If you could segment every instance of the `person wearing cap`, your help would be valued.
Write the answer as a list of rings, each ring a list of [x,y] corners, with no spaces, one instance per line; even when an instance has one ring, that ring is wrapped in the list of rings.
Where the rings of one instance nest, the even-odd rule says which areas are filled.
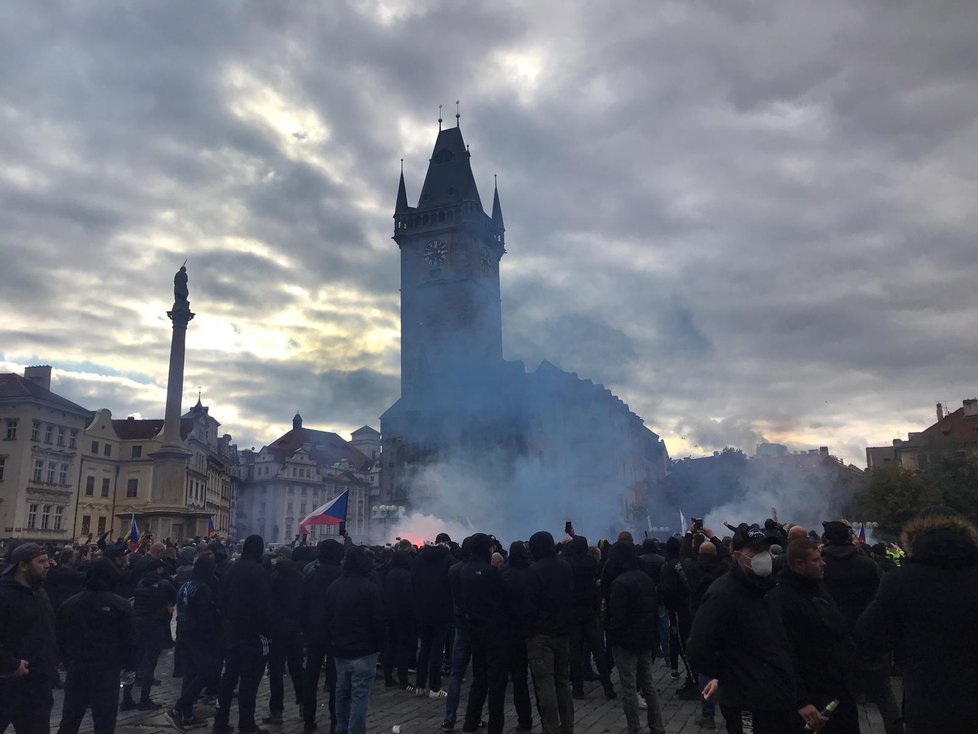
[[[48,553],[36,543],[23,543],[12,549],[0,580],[0,734],[12,723],[16,732],[47,732],[53,702],[52,689],[57,677],[56,667],[59,657],[56,642],[54,612],[43,586],[49,567]]]
[[[91,563],[86,571],[83,590],[65,600],[57,612],[57,634],[62,660],[67,670],[64,699],[58,734],[77,734],[87,709],[91,708],[95,732],[110,732],[115,729],[122,669],[132,676],[138,663],[138,648],[132,608],[126,599],[115,593],[121,573],[109,559],[100,558]]]
[[[302,668],[303,654],[299,618],[299,609],[302,580],[302,575],[292,560],[292,549],[286,545],[280,545],[275,550],[271,559],[270,590],[276,605],[273,615],[268,662],[268,672],[270,693],[269,702],[269,716],[263,719],[263,723],[281,724],[284,708],[284,689],[283,684],[286,666],[292,681],[297,705],[302,703]]]
[[[743,718],[751,718],[755,734],[781,734],[795,730],[801,724],[797,709],[793,666],[785,630],[764,597],[772,586],[773,559],[769,546],[782,536],[762,526],[741,524],[735,532],[732,543],[732,565],[730,571],[710,585],[694,618],[686,650],[691,667],[711,678],[703,693],[707,699],[717,698],[729,733],[738,734],[743,731]]]
[[[907,734],[963,734],[978,731],[978,636],[975,625],[978,614],[978,527],[950,507],[936,506],[924,509],[903,528],[901,541],[908,554],[902,565],[884,576],[876,596],[855,625],[856,644],[870,656],[902,650],[904,694],[903,709]]]

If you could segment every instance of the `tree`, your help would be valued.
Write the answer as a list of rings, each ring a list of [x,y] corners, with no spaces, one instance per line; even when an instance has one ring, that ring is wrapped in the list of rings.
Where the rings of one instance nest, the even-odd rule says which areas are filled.
[[[860,511],[865,518],[879,523],[878,534],[884,538],[897,539],[904,524],[916,515],[924,507],[940,503],[942,499],[942,493],[929,477],[898,466],[874,469],[858,502]]]

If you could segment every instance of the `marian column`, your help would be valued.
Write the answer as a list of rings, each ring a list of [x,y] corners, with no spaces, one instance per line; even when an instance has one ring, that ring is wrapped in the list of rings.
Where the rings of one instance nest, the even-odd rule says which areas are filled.
[[[171,344],[164,425],[162,439],[162,451],[175,448],[183,450],[183,444],[180,428],[182,409],[182,397],[184,376],[186,331],[189,322],[195,315],[190,309],[187,271],[185,265],[174,275],[174,305],[167,315],[173,323]]]

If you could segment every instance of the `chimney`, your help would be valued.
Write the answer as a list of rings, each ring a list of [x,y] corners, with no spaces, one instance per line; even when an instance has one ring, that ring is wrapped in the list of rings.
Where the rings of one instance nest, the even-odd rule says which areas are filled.
[[[965,399],[963,402],[964,416],[978,416],[978,399],[972,398],[970,399]]]
[[[936,406],[937,422],[943,421],[944,415],[943,405],[941,403],[937,403]]]
[[[829,456],[829,447],[825,446],[821,446],[818,451],[819,455],[825,457]]]
[[[24,378],[50,391],[52,367],[48,365],[43,365],[39,366],[29,366],[25,368],[24,374]]]

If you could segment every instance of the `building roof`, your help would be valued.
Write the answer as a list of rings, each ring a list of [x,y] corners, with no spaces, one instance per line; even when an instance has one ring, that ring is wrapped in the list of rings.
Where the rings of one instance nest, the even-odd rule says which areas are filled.
[[[459,128],[455,127],[439,131],[419,200],[417,209],[424,209],[453,205],[466,201],[474,201],[482,211],[481,201],[471,168],[469,152],[466,148]]]
[[[335,463],[349,461],[357,470],[366,468],[371,464],[371,460],[335,433],[306,428],[300,426],[291,430],[267,446],[279,461],[283,461],[303,447],[307,447],[310,458],[318,464],[331,466]]]
[[[26,400],[39,402],[51,407],[89,417],[94,416],[94,412],[62,397],[34,382],[14,373],[0,373],[0,401],[7,402],[13,402]]]
[[[967,411],[962,407],[945,415],[942,419],[920,432],[911,434],[906,441],[902,441],[897,447],[931,447],[944,445],[951,446],[978,443],[978,410]]]

